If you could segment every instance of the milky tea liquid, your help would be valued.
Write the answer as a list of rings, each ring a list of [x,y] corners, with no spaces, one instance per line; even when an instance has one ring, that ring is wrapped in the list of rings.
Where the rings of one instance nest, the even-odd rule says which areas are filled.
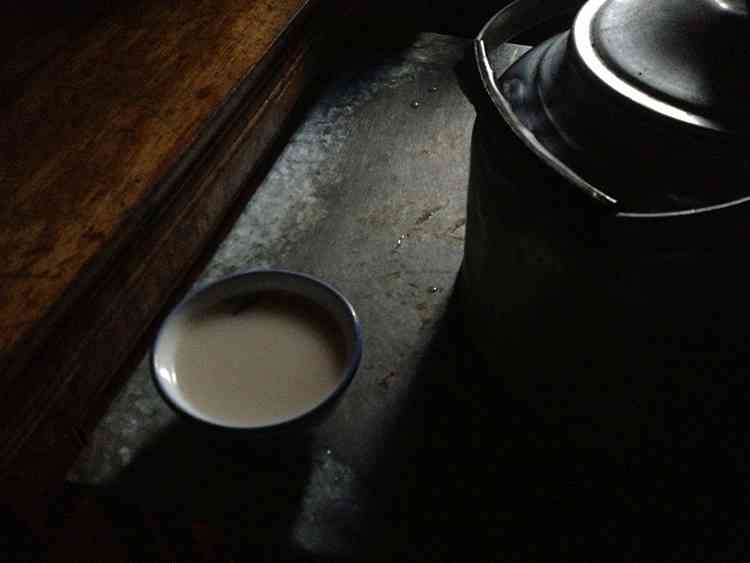
[[[231,300],[184,313],[176,318],[173,328],[176,345],[174,370],[179,393],[195,410],[220,423],[238,426],[261,426],[278,422],[300,415],[321,402],[334,390],[344,375],[346,355],[341,331],[335,322],[323,308],[292,294],[279,292],[269,292]]]

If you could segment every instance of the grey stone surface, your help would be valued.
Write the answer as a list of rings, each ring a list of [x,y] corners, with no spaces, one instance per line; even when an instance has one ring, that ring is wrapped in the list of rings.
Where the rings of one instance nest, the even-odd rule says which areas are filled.
[[[489,372],[479,368],[462,332],[460,295],[451,292],[463,254],[466,190],[471,170],[469,148],[474,111],[460,90],[453,69],[467,43],[444,37],[422,34],[410,48],[393,56],[376,56],[329,83],[198,283],[248,268],[276,266],[305,271],[329,280],[350,298],[364,322],[365,352],[360,371],[331,417],[305,442],[279,439],[245,442],[204,434],[176,419],[156,394],[144,364],[138,368],[102,422],[69,478],[122,504],[135,505],[166,531],[207,523],[222,534],[222,559],[229,561],[673,561],[741,561],[747,559],[747,495],[740,494],[748,481],[745,455],[727,461],[722,442],[703,463],[713,469],[704,476],[696,465],[676,465],[647,447],[636,457],[608,459],[601,452],[577,445],[569,425],[545,425],[507,391],[504,376],[516,367],[510,362]],[[507,63],[522,52],[516,46],[507,46]],[[537,354],[550,353],[541,342]]]
[[[248,268],[280,267],[307,272],[329,281],[349,297],[362,319],[365,332],[365,360],[337,418],[341,424],[367,402],[383,403],[383,409],[366,409],[374,417],[371,424],[357,424],[365,429],[375,428],[408,381],[408,373],[430,335],[430,330],[452,286],[462,255],[470,129],[474,111],[457,86],[452,70],[467,44],[462,40],[426,33],[403,55],[363,74],[344,75],[324,91],[195,285],[200,285]],[[78,482],[101,483],[114,478],[138,446],[175,419],[152,388],[145,358],[111,408],[69,478]],[[420,100],[419,108],[412,108],[411,101]]]
[[[198,285],[249,268],[278,267],[311,273],[331,282],[351,300],[362,320],[365,337],[364,359],[358,374],[331,418],[313,435],[309,466],[290,535],[297,546],[311,553],[353,553],[358,536],[367,528],[368,498],[377,494],[378,472],[392,436],[401,422],[416,371],[448,300],[462,257],[470,133],[475,111],[459,89],[453,69],[467,46],[466,41],[425,33],[409,49],[376,64],[350,70],[326,87],[198,281]],[[131,484],[158,460],[165,475],[184,470],[176,454],[173,467],[167,454],[182,431],[178,420],[155,392],[144,360],[105,416],[68,478],[72,481],[138,497],[138,487]],[[143,496],[163,494],[148,487]],[[361,521],[360,532],[352,530]]]

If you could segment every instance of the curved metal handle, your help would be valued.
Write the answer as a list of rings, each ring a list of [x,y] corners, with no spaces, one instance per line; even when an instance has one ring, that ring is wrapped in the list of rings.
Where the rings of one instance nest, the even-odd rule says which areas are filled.
[[[565,13],[575,12],[587,3],[582,0],[562,0],[558,2],[552,2],[545,0],[517,0],[498,13],[486,24],[474,41],[475,58],[483,85],[494,106],[508,126],[516,133],[520,140],[541,156],[546,163],[587,193],[598,203],[608,207],[615,206],[618,202],[603,192],[571,170],[544,146],[535,140],[533,133],[528,131],[511,109],[510,103],[498,85],[499,76],[495,75],[490,58],[490,53],[503,44],[512,41],[515,37],[539,24]]]

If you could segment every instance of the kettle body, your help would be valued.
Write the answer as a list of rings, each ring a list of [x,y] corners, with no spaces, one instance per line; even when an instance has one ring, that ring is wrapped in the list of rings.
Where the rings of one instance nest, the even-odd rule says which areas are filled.
[[[750,275],[745,259],[750,242],[750,198],[734,196],[727,202],[683,209],[638,212],[606,202],[607,185],[594,184],[595,193],[576,182],[554,156],[547,162],[486,98],[475,103],[478,112],[473,134],[464,259],[459,281],[465,313],[466,333],[489,373],[502,379],[510,395],[528,404],[543,420],[581,443],[621,453],[641,449],[646,445],[682,451],[732,435],[741,440],[742,427],[736,423],[750,394],[750,385],[745,381],[750,365],[750,349],[747,345]],[[484,54],[495,78],[502,76],[502,50],[518,49],[501,45],[503,35],[489,24],[482,34]],[[526,30],[534,11],[521,1],[507,8],[500,22]],[[666,171],[679,187],[681,170]]]

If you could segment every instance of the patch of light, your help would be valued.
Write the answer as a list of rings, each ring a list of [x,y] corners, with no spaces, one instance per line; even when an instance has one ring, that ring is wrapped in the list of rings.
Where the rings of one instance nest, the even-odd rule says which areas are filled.
[[[709,120],[681,109],[659,99],[629,84],[614,73],[602,60],[596,50],[590,32],[592,28],[592,22],[599,9],[608,0],[591,0],[582,7],[573,26],[573,37],[580,55],[594,74],[616,92],[643,106],[661,114],[683,122],[705,128],[716,129],[715,125]],[[728,0],[724,2],[729,5]]]
[[[160,378],[161,378],[171,385],[176,385],[176,374],[171,370],[165,367],[160,367],[156,370]]]
[[[714,0],[715,3],[723,10],[735,12],[746,13],[744,6],[740,3],[739,5],[736,1],[728,0]]]

